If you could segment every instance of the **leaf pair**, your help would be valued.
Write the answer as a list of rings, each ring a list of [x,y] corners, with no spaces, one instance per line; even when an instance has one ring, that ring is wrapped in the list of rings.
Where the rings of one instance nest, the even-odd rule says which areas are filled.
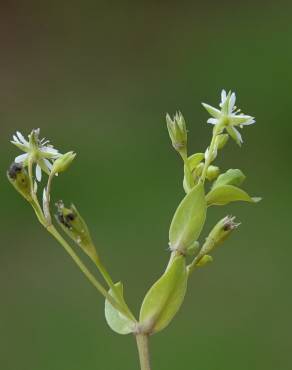
[[[179,309],[183,301],[187,286],[187,273],[185,259],[182,255],[175,258],[171,265],[156,283],[150,288],[143,301],[140,313],[140,322],[138,324],[143,331],[152,334],[162,330],[169,324]],[[107,299],[105,305],[105,314],[106,320],[111,329],[117,333],[123,335],[133,333],[137,327],[137,323],[121,314],[118,310],[113,307]],[[121,283],[117,283],[116,286],[122,295],[123,293],[123,288]],[[109,293],[114,297],[116,296],[110,289]]]
[[[258,197],[250,197],[245,191],[238,187],[242,184],[245,179],[245,175],[238,169],[231,169],[220,175],[214,183],[212,188],[210,192],[206,196],[207,205],[225,205],[231,202],[240,201],[244,201],[248,202],[255,203],[262,199]]]

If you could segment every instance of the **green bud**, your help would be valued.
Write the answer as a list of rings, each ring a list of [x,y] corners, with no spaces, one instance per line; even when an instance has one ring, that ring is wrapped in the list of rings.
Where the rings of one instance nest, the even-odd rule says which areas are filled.
[[[176,151],[180,153],[181,155],[186,156],[187,150],[186,151],[187,143],[187,131],[185,121],[181,113],[180,112],[176,113],[176,114],[172,120],[168,113],[166,116],[166,121],[169,134],[170,138],[171,138],[172,144]]]
[[[54,161],[53,166],[51,172],[54,174],[61,173],[59,172],[64,172],[69,167],[76,156],[76,155],[77,154],[72,151],[70,151],[61,156]]]
[[[28,201],[32,201],[31,192],[31,183],[28,175],[27,172],[21,163],[13,163],[7,172],[7,176],[10,182],[19,193]]]
[[[96,262],[98,260],[98,256],[90,235],[88,228],[85,222],[73,204],[69,209],[65,207],[62,201],[60,201],[56,204],[57,208],[57,213],[56,218],[59,223],[68,236],[75,241],[92,260]]]
[[[193,243],[188,247],[187,247],[186,251],[186,255],[191,256],[192,256],[196,255],[199,250],[200,245],[198,241],[196,241]]]
[[[234,230],[241,224],[239,223],[235,223],[234,221],[235,217],[230,216],[226,216],[217,223],[212,230],[206,240],[201,250],[200,251],[199,255],[203,257],[205,255],[210,253],[213,249],[222,244],[231,233]]]
[[[229,138],[229,135],[227,134],[218,134],[220,135],[216,136],[215,143],[216,148],[220,150],[221,149],[225,146]]]
[[[211,262],[213,262],[213,257],[209,255],[204,255],[196,264],[197,267],[203,267],[210,263]]]
[[[211,165],[208,168],[207,172],[206,177],[209,181],[212,181],[216,179],[219,175],[220,171],[219,167]]]
[[[244,181],[246,177],[241,170],[237,169],[229,169],[229,170],[219,176],[216,181],[213,185],[212,189],[219,186],[226,185],[240,186]]]

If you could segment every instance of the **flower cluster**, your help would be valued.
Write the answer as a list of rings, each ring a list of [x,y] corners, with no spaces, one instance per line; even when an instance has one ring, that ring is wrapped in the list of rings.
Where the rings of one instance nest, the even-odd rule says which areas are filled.
[[[34,129],[28,136],[28,140],[26,140],[22,134],[18,130],[13,137],[12,143],[26,153],[20,155],[15,158],[15,163],[20,163],[24,166],[28,166],[29,161],[36,164],[35,172],[37,181],[41,181],[42,175],[42,171],[49,175],[52,168],[53,162],[62,155],[61,153],[50,144],[49,145],[49,140],[44,139],[39,139],[40,129]]]

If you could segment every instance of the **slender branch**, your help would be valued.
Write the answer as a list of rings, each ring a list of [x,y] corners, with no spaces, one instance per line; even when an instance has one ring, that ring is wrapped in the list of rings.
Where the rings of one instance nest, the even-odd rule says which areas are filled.
[[[150,363],[149,345],[148,342],[148,335],[146,334],[138,334],[136,335],[136,339],[138,350],[141,370],[151,370]]]
[[[80,269],[92,284],[112,305],[114,307],[127,317],[132,320],[132,317],[129,317],[129,313],[122,307],[120,303],[115,300],[107,291],[96,279],[92,273],[91,273],[71,247],[62,236],[61,236],[53,225],[50,225],[47,229],[50,234],[54,236],[57,240],[64,248],[78,266]]]
[[[125,302],[120,292],[117,288],[112,279],[109,273],[106,268],[101,261],[99,257],[95,262],[95,264],[102,276],[109,287],[114,293],[115,294],[115,298],[118,299],[120,305],[124,307],[125,311],[129,312],[128,313],[128,317],[130,317],[133,321],[137,321],[135,317],[128,306]]]

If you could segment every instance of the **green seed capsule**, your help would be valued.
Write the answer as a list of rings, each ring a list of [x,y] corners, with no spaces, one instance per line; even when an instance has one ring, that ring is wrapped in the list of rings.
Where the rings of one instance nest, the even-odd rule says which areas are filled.
[[[7,176],[10,182],[14,187],[26,200],[30,201],[32,200],[31,193],[31,189],[30,180],[26,170],[25,169],[21,163],[13,163],[7,172]]]
[[[69,209],[65,207],[62,201],[60,201],[56,204],[57,210],[56,218],[60,225],[70,238],[74,240],[84,251],[92,260],[97,261],[98,257],[87,226],[85,222],[73,204]]]

